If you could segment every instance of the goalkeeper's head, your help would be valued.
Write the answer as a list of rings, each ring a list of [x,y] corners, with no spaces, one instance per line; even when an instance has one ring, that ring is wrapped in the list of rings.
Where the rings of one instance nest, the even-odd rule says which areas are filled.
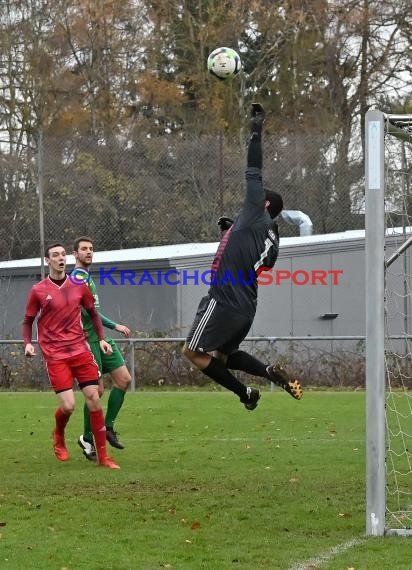
[[[266,188],[265,189],[266,207],[272,219],[276,218],[280,214],[283,209],[283,200],[281,195],[276,192],[270,190]]]

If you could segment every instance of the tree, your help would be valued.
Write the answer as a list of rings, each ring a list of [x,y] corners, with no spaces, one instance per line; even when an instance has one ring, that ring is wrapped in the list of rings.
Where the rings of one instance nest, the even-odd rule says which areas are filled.
[[[39,137],[43,135],[46,164],[44,179],[47,236],[59,228],[50,222],[55,204],[64,201],[60,220],[64,235],[76,233],[87,224],[87,213],[104,220],[103,231],[97,223],[91,226],[107,247],[215,238],[213,219],[226,206],[238,205],[244,163],[247,111],[252,100],[259,99],[267,110],[266,134],[270,137],[264,169],[295,208],[304,207],[315,221],[315,231],[332,231],[360,225],[352,210],[354,193],[362,187],[363,115],[372,104],[383,104],[388,109],[407,109],[410,104],[411,30],[409,3],[405,0],[342,0],[338,2],[290,0],[275,3],[271,0],[127,0],[120,2],[113,0],[5,0],[0,6],[0,132],[0,252],[3,257],[23,256],[38,250],[37,163]],[[234,47],[241,55],[244,71],[236,80],[221,82],[207,74],[207,55],[220,44]]]

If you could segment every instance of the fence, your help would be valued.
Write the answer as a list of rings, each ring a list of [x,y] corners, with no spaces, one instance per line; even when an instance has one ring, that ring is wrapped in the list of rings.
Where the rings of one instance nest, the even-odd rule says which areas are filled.
[[[283,364],[291,373],[299,378],[304,386],[343,388],[344,387],[358,388],[364,386],[364,336],[325,336],[297,337],[248,337],[244,342],[247,350],[264,361]],[[143,338],[115,339],[121,347],[132,377],[131,391],[135,391],[138,385],[156,388],[209,385],[210,380],[191,365],[181,354],[184,338],[171,338]],[[23,390],[27,389],[48,390],[49,386],[40,355],[32,359],[25,358],[22,350],[23,340],[0,340],[0,389],[9,390]],[[250,377],[242,373],[237,373],[240,379],[250,381]],[[263,380],[254,378],[255,383],[268,384]]]
[[[246,145],[244,140],[223,135],[193,136],[172,135],[155,138],[134,134],[132,139],[97,140],[80,136],[71,138],[41,137],[37,151],[22,149],[20,153],[7,154],[4,149],[0,149],[0,260],[36,257],[40,255],[40,201],[44,222],[44,242],[63,241],[69,249],[74,238],[80,235],[92,235],[98,250],[106,250],[169,244],[216,241],[220,238],[216,222],[222,213],[233,217],[238,213],[243,197]],[[364,228],[362,151],[360,144],[356,156],[349,160],[339,158],[337,137],[301,134],[294,136],[264,136],[264,184],[282,193],[286,209],[302,211],[312,219],[314,234]],[[281,235],[297,235],[297,229],[281,221],[280,226]]]

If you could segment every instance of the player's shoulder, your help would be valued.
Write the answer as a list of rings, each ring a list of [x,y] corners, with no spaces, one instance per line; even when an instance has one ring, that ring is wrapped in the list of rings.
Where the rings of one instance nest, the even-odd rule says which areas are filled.
[[[52,283],[48,277],[46,277],[36,283],[32,286],[32,290],[36,292],[41,291],[50,287]]]

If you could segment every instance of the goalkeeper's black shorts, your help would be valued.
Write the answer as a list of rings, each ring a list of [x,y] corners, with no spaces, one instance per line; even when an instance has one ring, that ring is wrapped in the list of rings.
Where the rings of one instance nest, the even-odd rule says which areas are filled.
[[[186,340],[189,349],[194,351],[209,352],[216,350],[228,355],[237,350],[249,331],[254,320],[249,316],[242,314],[224,306],[208,295],[202,298],[199,304],[195,318]]]

